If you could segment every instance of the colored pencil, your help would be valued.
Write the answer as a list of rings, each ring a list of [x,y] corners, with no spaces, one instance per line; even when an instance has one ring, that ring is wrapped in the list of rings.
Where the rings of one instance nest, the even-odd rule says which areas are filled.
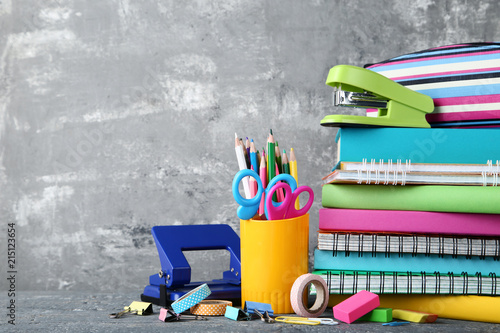
[[[276,170],[274,166],[276,161],[275,160],[275,143],[274,138],[272,132],[269,135],[267,143],[268,143],[268,148],[267,153],[268,159],[267,164],[267,168],[268,178],[267,183],[270,183],[273,178],[274,178],[276,174],[275,172]]]
[[[250,156],[250,141],[248,137],[246,137],[246,140],[245,145],[248,156]]]
[[[236,133],[235,134],[235,150],[237,158],[238,163],[240,170],[247,169],[247,164],[245,158],[243,146],[240,143],[240,139],[238,139],[238,137]],[[247,199],[251,198],[250,193],[249,181],[248,177],[244,177],[242,180],[244,192]]]
[[[285,195],[284,193],[284,189],[280,188],[275,192],[276,194],[276,198],[273,195],[273,200],[275,199],[277,199],[277,202],[283,202],[284,200]],[[277,177],[280,173],[278,168],[278,164],[276,162],[275,165],[276,175]],[[281,181],[279,181],[275,184],[277,184],[281,183]]]
[[[253,177],[249,177],[249,182],[250,194],[250,198],[252,198],[257,194],[258,190],[258,185],[256,179]],[[252,165],[251,170],[255,171]]]
[[[277,163],[278,167],[280,173],[283,173],[282,166],[282,159],[279,147],[278,141],[276,141],[275,148],[275,159]]]
[[[260,164],[260,171],[259,173],[263,188],[267,188],[267,178],[266,165],[266,161],[263,153]],[[259,215],[263,215],[265,211],[264,212],[265,197],[265,193],[263,193],[262,196],[259,207],[259,212],[258,210]]]
[[[257,160],[257,153],[255,147],[255,145],[253,139],[252,139],[250,143],[250,152],[249,150],[251,165],[252,167],[255,172],[259,173],[259,166]]]
[[[283,169],[282,173],[289,174],[290,174],[289,162],[287,156],[286,152],[287,151],[283,150],[282,161],[282,166],[283,164],[282,171]]]
[[[289,163],[290,173],[295,179],[298,186],[298,179],[297,162],[294,150],[292,147],[290,150],[290,156]],[[300,204],[299,199],[298,197],[295,203],[295,207],[297,210],[300,209]]]

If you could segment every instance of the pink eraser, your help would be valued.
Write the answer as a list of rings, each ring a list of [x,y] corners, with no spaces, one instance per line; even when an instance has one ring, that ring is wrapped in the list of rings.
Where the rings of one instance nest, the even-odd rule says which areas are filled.
[[[165,320],[167,316],[167,309],[163,308],[160,309],[159,320],[164,321],[165,321]]]
[[[333,307],[333,316],[337,319],[343,321],[347,323],[351,323],[371,311],[380,306],[379,295],[363,290],[354,295]]]

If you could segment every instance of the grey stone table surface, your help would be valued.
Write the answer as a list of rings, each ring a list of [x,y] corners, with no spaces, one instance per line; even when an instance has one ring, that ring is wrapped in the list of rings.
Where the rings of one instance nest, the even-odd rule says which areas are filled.
[[[237,322],[223,317],[210,317],[205,321],[188,320],[180,322],[163,322],[158,319],[160,307],[153,306],[154,314],[149,316],[130,315],[117,319],[110,319],[109,314],[118,311],[132,302],[140,300],[140,290],[136,293],[92,293],[65,291],[26,291],[17,293],[16,297],[15,320],[16,325],[8,324],[8,316],[2,315],[3,319],[0,328],[1,332],[93,332],[219,332],[330,332],[334,331],[345,332],[492,332],[500,332],[500,324],[496,324],[439,318],[435,323],[425,324],[412,323],[408,325],[396,327],[383,326],[379,323],[362,322],[350,324],[340,323],[336,326],[320,325],[315,326],[286,324],[282,323],[267,324],[258,320]],[[329,307],[322,317],[332,318],[332,311]],[[5,306],[6,302],[2,300],[2,308],[7,311]]]

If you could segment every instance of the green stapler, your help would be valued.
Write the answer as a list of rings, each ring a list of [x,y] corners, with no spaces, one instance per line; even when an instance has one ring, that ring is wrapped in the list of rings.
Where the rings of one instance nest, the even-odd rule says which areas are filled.
[[[427,128],[431,127],[424,116],[434,110],[434,106],[432,98],[403,86],[382,75],[367,69],[348,65],[339,65],[330,69],[326,84],[334,88],[334,105],[350,107],[378,109],[377,117],[373,117],[350,115],[327,115],[321,122],[321,126],[342,127],[410,127]]]

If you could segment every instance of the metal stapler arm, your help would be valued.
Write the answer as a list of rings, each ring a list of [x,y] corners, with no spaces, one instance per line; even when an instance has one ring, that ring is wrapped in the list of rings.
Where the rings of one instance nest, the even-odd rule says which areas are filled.
[[[332,68],[329,73],[326,84],[335,88],[334,101],[335,105],[354,107],[377,108],[378,112],[377,117],[369,117],[349,115],[333,115],[327,116],[320,122],[324,126],[379,126],[402,127],[430,127],[425,118],[425,114],[432,112],[434,107],[432,98],[412,90],[382,75],[367,69],[346,65],[339,65]]]

